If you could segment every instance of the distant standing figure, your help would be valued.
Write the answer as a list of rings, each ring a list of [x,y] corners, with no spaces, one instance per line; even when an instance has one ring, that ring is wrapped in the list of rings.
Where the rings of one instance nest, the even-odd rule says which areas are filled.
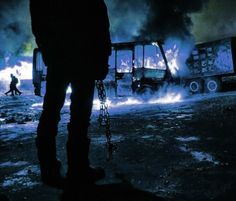
[[[18,82],[18,78],[16,77],[12,74],[10,74],[11,78],[10,87],[9,91],[5,92],[5,95],[8,95],[8,93],[11,93],[11,96],[17,95],[21,95],[22,93],[17,87]]]
[[[32,31],[35,37],[37,45],[41,51],[44,63],[47,67],[46,88],[46,92],[44,98],[43,109],[37,129],[36,144],[41,173],[41,178],[44,184],[59,188],[63,188],[65,184],[80,189],[86,189],[97,181],[105,176],[105,171],[101,168],[95,168],[90,166],[89,156],[90,140],[88,136],[88,130],[93,103],[95,80],[104,80],[108,72],[108,60],[111,53],[111,42],[109,28],[109,22],[107,8],[103,0],[92,0],[77,2],[78,1],[57,0],[30,0],[30,7]],[[68,136],[66,145],[67,157],[67,171],[65,179],[60,171],[61,163],[57,157],[56,137],[58,132],[58,124],[60,120],[60,112],[65,102],[66,92],[69,85],[73,88],[71,93],[70,118],[67,126],[68,132]]]

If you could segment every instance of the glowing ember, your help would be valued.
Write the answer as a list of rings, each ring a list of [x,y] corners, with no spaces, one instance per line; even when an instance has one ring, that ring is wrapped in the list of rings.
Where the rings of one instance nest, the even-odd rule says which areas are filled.
[[[113,105],[116,106],[119,107],[117,106],[130,105],[134,105],[143,104],[143,102],[134,98],[128,98],[128,99],[122,102],[123,101],[116,103],[118,104]]]
[[[132,97],[128,98],[127,99],[122,101],[123,100],[116,102],[117,101],[113,102],[112,101],[108,99],[105,104],[110,108],[114,108],[127,105],[136,105],[143,104],[143,101],[137,100],[139,99],[131,98]],[[93,107],[95,110],[99,110],[100,108],[100,101],[97,99],[96,98],[93,102]]]
[[[125,106],[148,104],[167,104],[180,102],[182,98],[182,96],[179,92],[178,94],[174,93],[167,93],[166,95],[157,99],[154,99],[150,100],[147,102],[134,98],[130,97],[124,100],[116,101],[107,100],[106,103],[106,104],[108,107],[109,108],[115,108]],[[100,108],[100,103],[98,99],[95,99],[93,103],[94,104],[93,108],[96,110],[99,110]]]

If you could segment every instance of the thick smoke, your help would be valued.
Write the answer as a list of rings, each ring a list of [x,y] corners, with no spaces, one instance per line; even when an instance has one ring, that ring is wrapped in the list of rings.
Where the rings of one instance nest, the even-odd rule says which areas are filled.
[[[190,16],[192,13],[201,11],[203,7],[209,0],[182,0],[181,2],[178,0],[150,0],[146,2],[148,2],[148,6],[150,9],[150,11],[147,22],[144,27],[140,31],[140,35],[142,38],[151,39],[158,38],[165,39],[171,37],[178,37],[184,39],[191,36],[191,32],[192,22]]]
[[[127,1],[119,0],[106,0],[109,9],[110,17],[112,23],[111,28],[113,38],[116,41],[123,40],[123,39],[127,40],[140,38],[141,39],[165,39],[169,37],[174,37],[185,38],[191,36],[191,31],[192,23],[190,15],[196,12],[200,12],[203,8],[208,2],[208,0],[182,0],[180,3],[179,0],[125,0]]]
[[[139,36],[139,33],[143,26],[147,23],[147,19],[149,15],[149,8],[146,0],[125,0],[127,1],[121,0],[105,0],[108,7],[109,14],[111,25],[111,33],[113,42],[117,42],[126,41],[132,40],[135,37]]]
[[[31,51],[32,49],[32,42],[31,44],[32,36],[30,26],[29,14],[28,5],[28,0],[1,0],[0,3],[0,68],[6,65],[12,65],[16,62],[18,56],[22,56]]]
[[[208,6],[203,9],[202,12],[198,13],[192,15],[193,27],[192,32],[198,42],[202,42],[217,39],[224,38],[222,37],[236,36],[236,1],[234,0],[210,0]]]

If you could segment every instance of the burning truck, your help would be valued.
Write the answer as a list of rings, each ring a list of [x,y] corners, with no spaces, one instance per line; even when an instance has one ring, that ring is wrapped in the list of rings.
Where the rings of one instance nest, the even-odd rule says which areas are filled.
[[[235,66],[236,62],[234,58],[236,47],[236,38],[232,37],[224,39],[203,43],[195,45],[185,62],[186,70],[184,74],[181,73],[182,66],[178,64],[178,49],[174,47],[175,50],[164,50],[165,45],[160,41],[142,41],[115,43],[112,44],[112,54],[109,59],[109,73],[104,82],[105,87],[111,91],[113,90],[115,96],[124,96],[136,94],[142,94],[147,93],[152,94],[160,89],[165,83],[170,84],[181,85],[187,88],[192,93],[213,92],[217,92],[223,89],[224,84],[236,82]],[[45,80],[46,72],[46,68],[42,60],[41,53],[37,47],[34,51],[33,62],[33,82],[35,89],[35,95],[41,95],[41,82]]]
[[[139,41],[135,42],[113,43],[112,46],[112,54],[109,59],[109,73],[104,82],[106,88],[114,90],[115,96],[119,96],[131,94],[135,93],[140,94],[147,92],[154,92],[158,90],[160,86],[162,86],[165,81],[169,82],[174,80],[171,74],[165,54],[161,41],[154,42],[146,41]],[[35,95],[41,95],[41,82],[45,81],[46,73],[46,67],[42,60],[42,56],[40,50],[36,47],[33,54],[33,84],[35,88]]]

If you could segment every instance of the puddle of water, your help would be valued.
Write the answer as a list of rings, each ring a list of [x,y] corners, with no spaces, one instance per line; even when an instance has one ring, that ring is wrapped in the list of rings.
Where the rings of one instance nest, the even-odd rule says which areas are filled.
[[[0,168],[13,167],[17,167],[21,166],[28,165],[28,162],[24,161],[20,161],[14,162],[8,161],[0,164]]]
[[[17,133],[8,133],[6,134],[0,135],[0,139],[6,142],[9,141],[13,140],[19,137],[19,134]]]
[[[7,179],[6,177],[6,181],[5,179],[1,186],[4,188],[6,188],[17,185],[21,186],[22,189],[22,187],[27,188],[31,188],[39,184],[40,183],[31,181],[31,179],[27,177],[22,177],[16,178],[8,177]]]
[[[187,142],[198,141],[201,139],[199,137],[191,136],[189,137],[176,137],[175,139],[182,142]]]
[[[42,107],[43,103],[44,102],[39,102],[41,103],[35,103],[31,105],[32,108],[37,107]]]
[[[186,146],[180,146],[179,149],[184,152],[190,153],[194,159],[195,159],[200,162],[201,162],[205,161],[210,162],[216,165],[220,164],[220,162],[215,160],[213,156],[207,153],[198,151],[191,151],[191,149]]]
[[[8,188],[14,186],[14,190],[16,191],[18,187],[20,189],[23,188],[30,188],[34,187],[34,186],[39,184],[38,182],[34,182],[30,177],[30,175],[34,174],[35,175],[39,175],[40,171],[38,166],[29,166],[13,174],[12,176],[6,177],[2,184],[0,186],[2,186],[4,188]],[[19,164],[29,164],[26,162],[19,162]],[[11,163],[7,164],[8,165]]]
[[[33,173],[34,174],[39,174],[40,172],[39,168],[37,167],[39,166],[30,166],[26,168],[19,171],[14,174],[16,176],[26,176]]]
[[[189,152],[189,149],[186,147],[184,146],[180,146],[182,147],[179,147],[181,151],[185,152]]]
[[[193,115],[191,114],[179,114],[181,115],[177,115],[176,118],[178,119],[189,118],[187,119],[192,118]]]
[[[6,124],[2,125],[2,128],[6,129],[9,128],[14,128],[16,126],[13,124]]]
[[[92,141],[91,142],[95,144],[103,144],[107,143],[107,138],[104,136],[101,136],[97,137],[92,137],[91,139]],[[111,141],[114,142],[120,142],[121,141],[123,137],[121,136],[114,136],[113,134]]]
[[[193,157],[197,160],[201,162],[204,161],[206,161],[214,163],[216,165],[220,164],[219,163],[219,161],[216,161],[213,156],[207,153],[196,151],[192,151],[190,152]]]
[[[157,127],[155,126],[150,124],[145,127],[148,129],[155,129]]]
[[[37,126],[37,122],[28,122],[30,123],[22,124],[5,124],[0,127],[3,128],[3,132],[0,132],[0,139],[6,142],[14,140],[26,140],[34,137],[35,131]]]
[[[153,135],[146,135],[141,137],[143,139],[148,139],[153,138]]]

